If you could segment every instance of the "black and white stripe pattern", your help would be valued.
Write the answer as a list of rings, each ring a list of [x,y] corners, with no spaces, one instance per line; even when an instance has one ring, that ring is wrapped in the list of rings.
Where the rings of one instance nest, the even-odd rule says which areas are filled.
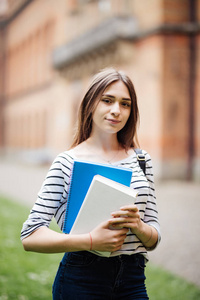
[[[38,198],[31,211],[27,220],[23,225],[21,233],[21,240],[43,225],[48,227],[53,217],[55,218],[57,223],[61,230],[63,227],[69,188],[71,171],[74,159],[73,150],[70,150],[62,153],[55,159],[38,194]],[[131,168],[133,172],[131,183],[131,187],[138,190],[139,194],[135,203],[139,208],[141,220],[157,229],[160,241],[160,229],[157,210],[152,165],[151,158],[147,152],[143,151],[146,159],[146,177],[138,164],[137,158],[135,153],[122,161],[114,163],[114,165]],[[130,232],[129,232],[120,251],[113,253],[112,256],[123,254],[127,254],[142,253],[147,259],[147,250],[136,236]]]
[[[158,243],[160,240],[160,227],[158,219],[158,215],[156,201],[153,172],[152,163],[150,156],[147,152],[143,151],[144,156],[145,154],[146,166],[146,176],[140,167],[137,159],[136,154],[134,154],[126,159],[116,164],[119,166],[130,168],[132,169],[133,173],[132,172],[131,188],[138,190],[139,194],[135,203],[139,210],[141,219],[147,224],[153,226],[157,230],[159,238]],[[130,254],[139,253],[143,254],[147,258],[148,258],[147,254],[147,250],[136,236],[129,231],[126,238],[121,250],[116,252],[111,255],[113,256],[123,254]]]

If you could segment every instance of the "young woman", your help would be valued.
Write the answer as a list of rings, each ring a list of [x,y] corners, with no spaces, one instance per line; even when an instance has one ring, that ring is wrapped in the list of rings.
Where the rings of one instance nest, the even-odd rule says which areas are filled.
[[[134,150],[137,146],[137,138],[136,131],[139,115],[135,91],[131,80],[122,72],[110,68],[97,73],[82,101],[80,108],[77,132],[71,149],[57,156],[50,169],[39,193],[38,198],[29,216],[22,229],[21,238],[25,250],[46,253],[56,253],[61,252],[65,253],[56,276],[53,288],[53,299],[79,299],[83,300],[106,299],[149,299],[146,292],[144,271],[145,263],[148,259],[147,251],[155,248],[160,239],[160,231],[157,213],[151,157],[143,150],[146,160],[146,176],[142,171],[138,163],[136,154]],[[62,231],[68,195],[71,169],[75,158],[107,164],[131,168],[133,172],[131,183],[131,188],[137,189],[139,193],[136,204],[122,207],[117,211],[112,213],[110,219],[94,228],[90,233],[77,235],[69,235],[52,231],[48,227],[53,215]],[[95,250],[112,252],[109,258],[99,256],[89,252],[91,248]]]

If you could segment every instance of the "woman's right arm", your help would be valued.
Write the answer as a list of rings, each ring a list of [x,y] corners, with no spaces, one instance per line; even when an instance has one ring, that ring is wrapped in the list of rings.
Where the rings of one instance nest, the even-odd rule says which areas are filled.
[[[87,250],[89,250],[90,246],[90,238],[89,234],[75,235],[70,235],[56,232],[44,226],[42,227],[41,227],[30,235],[22,240],[22,245],[23,243],[24,250],[42,253],[58,253],[70,251]]]
[[[72,159],[68,156],[59,155],[53,163],[49,171],[41,189],[38,195],[38,198],[27,220],[24,224],[22,229],[21,236],[22,242],[25,250],[44,253],[55,253],[73,251],[91,250],[91,241],[89,233],[78,235],[70,235],[62,233],[58,233],[49,229],[49,225],[53,216],[55,216],[57,222],[61,229],[63,223],[62,218],[65,212],[65,200],[67,197],[67,192],[70,181],[70,175],[72,164]],[[126,236],[127,231],[126,229],[120,230],[110,230],[109,227],[112,222],[110,220],[101,224],[91,231],[92,243],[92,250],[107,251],[113,252],[120,249]]]
[[[119,250],[121,247],[128,231],[126,228],[114,230],[109,229],[109,226],[112,225],[112,221],[110,219],[109,221],[102,223],[89,233],[85,234],[75,235],[60,233],[54,231],[44,226],[39,228],[30,235],[22,240],[23,246],[26,251],[30,251],[42,253],[56,253],[76,251],[91,250],[91,240],[92,242],[92,250],[105,251],[113,252]]]

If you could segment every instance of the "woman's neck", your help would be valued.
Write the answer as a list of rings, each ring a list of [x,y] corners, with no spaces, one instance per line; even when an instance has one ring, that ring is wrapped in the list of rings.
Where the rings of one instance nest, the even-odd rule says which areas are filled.
[[[92,148],[93,149],[97,149],[97,150],[102,152],[106,154],[112,151],[118,151],[121,147],[119,142],[117,138],[117,136],[110,137],[108,138],[102,138],[104,139],[95,136],[91,136],[85,141],[88,147]]]
[[[119,142],[113,139],[111,143],[102,142],[92,137],[90,137],[85,141],[80,144],[73,149],[74,153],[77,158],[85,160],[98,162],[103,163],[107,163],[111,164],[122,160],[126,158],[132,154],[133,153],[133,149],[126,150]]]

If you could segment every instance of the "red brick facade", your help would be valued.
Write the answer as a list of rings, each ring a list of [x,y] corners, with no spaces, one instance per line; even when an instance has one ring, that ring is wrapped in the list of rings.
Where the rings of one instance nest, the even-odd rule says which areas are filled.
[[[76,119],[78,105],[92,75],[101,68],[110,65],[126,71],[133,80],[137,92],[141,118],[139,132],[140,146],[150,152],[153,159],[156,177],[161,178],[200,178],[200,41],[200,0],[100,0],[83,1],[75,0],[17,0],[15,2],[7,0],[8,10],[0,13],[0,148],[9,153],[27,154],[34,153],[33,158],[41,161],[50,160],[59,152],[68,148],[72,140]]]

